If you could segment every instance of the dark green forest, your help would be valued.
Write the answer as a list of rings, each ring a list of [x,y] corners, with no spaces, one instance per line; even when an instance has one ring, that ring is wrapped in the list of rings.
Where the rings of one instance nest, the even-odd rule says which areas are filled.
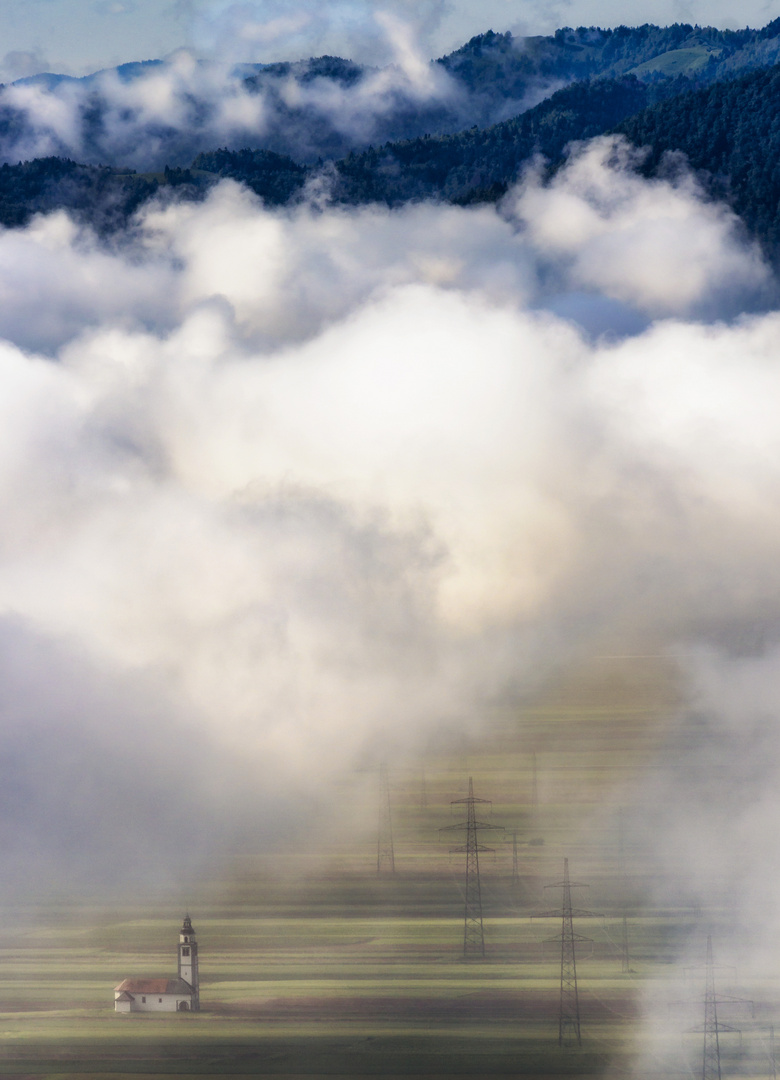
[[[627,74],[636,74],[646,81],[667,75],[687,74],[706,84],[747,69],[769,66],[780,60],[780,22],[778,18],[759,31],[750,29],[734,31],[680,24],[664,27],[647,24],[637,27],[622,26],[612,29],[585,27],[559,29],[553,36],[525,38],[521,43],[509,33],[496,34],[491,31],[473,38],[460,49],[437,61],[472,91],[488,90],[506,97],[519,97],[533,80],[539,76],[576,81],[599,77],[617,78]]]
[[[0,165],[0,225],[10,228],[26,225],[34,214],[65,208],[78,220],[91,225],[98,232],[105,233],[126,227],[131,217],[140,206],[158,191],[160,185],[155,179],[117,170],[84,165],[59,157],[48,157],[12,165]]]
[[[523,164],[539,153],[553,169],[562,162],[565,149],[572,141],[592,138],[613,128],[621,121],[670,94],[690,88],[690,81],[682,77],[647,86],[631,75],[620,79],[601,79],[573,84],[520,116],[483,130],[476,128],[455,135],[421,138],[349,155],[335,165],[338,181],[334,186],[334,199],[348,203],[379,201],[394,205],[414,199],[437,198],[461,204],[498,199],[516,178]]]
[[[615,130],[627,136],[634,144],[651,148],[644,170],[649,174],[657,172],[667,151],[679,151],[685,154],[692,168],[697,171],[713,195],[727,200],[753,233],[773,252],[780,244],[780,65],[765,71],[759,71],[657,104],[618,124]]]

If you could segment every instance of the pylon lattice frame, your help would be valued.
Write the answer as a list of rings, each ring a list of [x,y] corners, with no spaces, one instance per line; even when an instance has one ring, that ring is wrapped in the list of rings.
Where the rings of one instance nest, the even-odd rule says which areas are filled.
[[[721,1080],[719,1033],[717,1010],[718,1001],[715,992],[714,968],[711,936],[707,936],[707,941],[703,1041],[703,1065],[702,1076],[703,1080]]]
[[[379,790],[377,844],[377,875],[387,870],[390,874],[395,874],[394,849],[388,771],[386,763],[382,762],[379,768]]]
[[[690,1029],[693,1033],[703,1033],[702,1080],[721,1080],[720,1051],[720,1033],[729,1032],[737,1032],[741,1029],[723,1023],[718,1017],[718,1005],[750,1005],[753,1012],[753,1002],[749,999],[726,996],[717,996],[715,988],[715,966],[713,960],[712,938],[708,934],[707,941],[705,972],[704,1021],[703,1026]]]
[[[451,831],[466,828],[466,845],[450,849],[451,853],[466,853],[466,859],[463,958],[484,958],[485,952],[479,861],[479,853],[493,853],[494,849],[478,843],[478,830],[498,830],[504,828],[476,819],[476,804],[492,805],[491,801],[477,798],[473,794],[473,779],[469,776],[469,792],[467,798],[451,800],[451,805],[465,805],[467,809],[467,821],[443,828],[439,831]]]
[[[628,877],[626,869],[624,829],[622,810],[619,817],[619,839],[618,868],[621,879],[622,920],[621,945],[621,961],[622,973],[626,974],[631,972],[630,961],[628,921],[627,911],[628,893]]]
[[[536,836],[538,832],[538,819],[539,815],[538,796],[537,761],[537,756],[535,752],[532,755],[532,787],[531,810],[531,824],[533,836]]]
[[[770,1025],[770,1062],[772,1069],[773,1080],[777,1080],[777,1065],[775,1047],[775,1036],[774,1025]]]
[[[621,969],[624,974],[631,972],[630,963],[628,923],[627,914],[625,909],[622,914],[621,954]]]
[[[546,886],[546,888],[562,888],[562,907],[560,912],[562,927],[560,935],[561,955],[558,1043],[561,1047],[574,1041],[578,1047],[582,1045],[580,1012],[576,966],[576,955],[575,942],[591,940],[586,937],[575,933],[573,926],[573,917],[599,917],[598,913],[572,908],[571,889],[588,886],[570,881],[569,876],[568,858],[564,858],[564,874],[562,882]],[[548,911],[532,916],[536,918],[557,916],[559,911]]]

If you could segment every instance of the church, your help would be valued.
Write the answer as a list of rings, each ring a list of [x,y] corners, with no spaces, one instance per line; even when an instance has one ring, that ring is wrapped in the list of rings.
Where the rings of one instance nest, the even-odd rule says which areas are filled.
[[[199,999],[198,945],[190,917],[186,914],[179,934],[178,957],[178,977],[173,979],[159,978],[127,978],[114,989],[115,1011],[120,1013],[145,1012],[199,1011]]]

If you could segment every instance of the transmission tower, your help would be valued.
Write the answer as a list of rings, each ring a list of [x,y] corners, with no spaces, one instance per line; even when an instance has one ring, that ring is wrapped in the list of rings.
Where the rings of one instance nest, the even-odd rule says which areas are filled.
[[[387,763],[381,762],[379,769],[379,791],[377,845],[377,873],[381,874],[385,870],[394,875],[395,869],[391,809]]]
[[[515,887],[519,885],[519,873],[518,856],[517,835],[517,831],[513,831],[513,850],[512,855],[513,859],[512,868],[512,883]]]
[[[428,802],[426,780],[426,776],[425,761],[423,760],[421,764],[420,804],[420,809],[423,810],[427,808]]]
[[[473,795],[473,780],[469,776],[469,792],[467,798],[451,800],[451,805],[465,805],[467,809],[467,821],[440,829],[445,832],[466,828],[466,845],[450,849],[451,853],[466,853],[464,932],[463,958],[484,957],[485,953],[479,865],[479,852],[491,853],[495,850],[478,843],[478,830],[495,830],[503,828],[476,819],[476,804],[492,805],[491,801],[477,798]]]
[[[532,755],[532,797],[531,816],[532,832],[535,837],[538,832],[538,790],[537,767],[537,760],[535,751]]]
[[[717,1010],[718,1003],[715,992],[714,969],[711,936],[707,936],[707,943],[705,988],[703,1042],[703,1063],[702,1080],[721,1080],[719,1033]]]
[[[623,973],[631,973],[630,962],[627,914],[624,907],[622,915],[621,955],[622,956],[621,969]]]
[[[774,1025],[770,1025],[770,1060],[772,1071],[773,1080],[777,1080],[777,1064],[776,1057],[775,1038]]]
[[[621,811],[619,818],[619,839],[618,866],[621,879],[622,907],[622,924],[621,947],[622,973],[630,973],[630,961],[628,927],[627,910],[628,880],[626,869],[624,834],[624,819]]]
[[[564,881],[545,887],[563,889],[561,912],[551,911],[535,914],[533,918],[547,918],[561,916],[562,926],[560,935],[561,949],[561,964],[558,1044],[562,1046],[573,1040],[581,1047],[581,1031],[576,966],[575,942],[591,940],[574,932],[573,925],[573,917],[597,917],[598,913],[572,908],[571,889],[586,886],[579,883],[571,883],[569,877],[568,858],[564,858]]]
[[[718,1016],[718,1005],[743,1004],[753,1006],[753,1002],[742,998],[718,996],[715,989],[715,966],[713,960],[712,938],[708,935],[707,940],[705,972],[704,1021],[703,1026],[692,1029],[693,1033],[703,1033],[702,1080],[721,1080],[720,1046],[719,1035],[723,1032],[735,1032],[739,1029],[723,1023]]]

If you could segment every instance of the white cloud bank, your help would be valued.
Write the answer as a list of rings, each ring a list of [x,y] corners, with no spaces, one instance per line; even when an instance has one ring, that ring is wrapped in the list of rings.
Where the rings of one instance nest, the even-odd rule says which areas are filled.
[[[211,0],[201,3],[192,4],[190,32],[195,46],[202,54],[231,58],[239,62],[250,60],[266,61],[268,57],[293,60],[305,55],[342,54],[344,40],[350,42],[350,56],[370,65],[384,65],[405,58],[417,61],[423,47],[428,55],[434,54],[436,31],[451,5],[442,0],[335,0],[325,6],[313,0],[300,0],[293,11],[284,0]],[[467,35],[465,39],[488,28],[488,23]]]
[[[765,306],[774,286],[771,273],[726,209],[704,203],[691,179],[644,181],[623,145],[603,138],[583,148],[547,188],[532,173],[502,206],[265,210],[247,191],[225,182],[201,205],[150,206],[125,244],[108,251],[58,213],[0,237],[0,629],[0,667],[8,672],[0,714],[16,782],[6,792],[7,865],[28,882],[30,850],[43,868],[74,844],[82,854],[61,874],[115,881],[166,865],[175,878],[183,817],[197,800],[204,858],[236,837],[266,799],[322,793],[378,744],[415,748],[430,731],[472,725],[492,698],[532,684],[570,658],[637,643],[715,642],[736,656],[745,625],[757,626],[771,646],[780,625],[780,425],[780,315]],[[138,810],[123,817],[123,858],[111,857],[112,822],[100,809],[119,790],[124,805],[154,802],[167,825],[159,828]],[[81,790],[90,777],[78,815],[69,810],[62,787]],[[604,337],[585,330],[594,311],[614,324]],[[644,330],[620,333],[632,318]]]

